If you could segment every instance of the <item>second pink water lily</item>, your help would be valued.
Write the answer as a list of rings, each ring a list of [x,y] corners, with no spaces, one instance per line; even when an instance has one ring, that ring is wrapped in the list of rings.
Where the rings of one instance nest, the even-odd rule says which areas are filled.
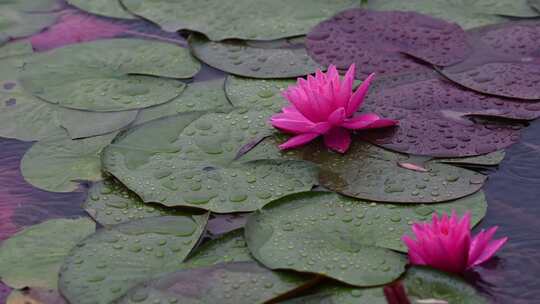
[[[353,84],[355,72],[355,64],[348,69],[342,81],[335,66],[331,65],[326,74],[318,70],[314,76],[309,75],[306,79],[298,78],[297,85],[291,86],[283,92],[283,97],[291,103],[283,108],[281,113],[272,116],[270,121],[273,126],[284,132],[295,135],[279,147],[283,149],[288,149],[298,147],[307,143],[322,135],[325,145],[332,150],[342,153],[347,151],[351,143],[350,130],[358,130],[388,127],[396,125],[397,121],[380,117],[374,113],[358,114],[356,113],[361,106],[367,93],[374,76],[373,73],[353,92]]]

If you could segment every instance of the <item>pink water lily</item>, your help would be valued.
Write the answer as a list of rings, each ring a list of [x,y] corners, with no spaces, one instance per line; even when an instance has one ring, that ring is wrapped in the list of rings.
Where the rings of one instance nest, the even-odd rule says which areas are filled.
[[[351,143],[350,130],[372,129],[393,126],[398,123],[394,120],[381,118],[376,113],[355,114],[363,102],[375,74],[372,74],[361,84],[357,90],[353,92],[353,84],[356,66],[352,64],[341,81],[335,65],[330,66],[326,74],[318,70],[314,77],[310,75],[306,79],[298,78],[297,85],[291,86],[283,92],[282,96],[291,103],[283,108],[282,112],[271,117],[270,121],[273,126],[284,132],[295,135],[279,146],[282,150],[298,147],[305,144],[322,135],[326,146],[335,151],[342,153],[347,151]]]
[[[471,215],[469,211],[460,219],[453,210],[451,217],[444,214],[440,219],[438,215],[434,214],[431,223],[415,223],[412,227],[416,240],[404,235],[403,240],[408,248],[409,260],[411,264],[418,265],[424,265],[436,268],[445,271],[455,273],[461,273],[470,268],[480,264],[491,258],[507,241],[507,237],[495,240],[492,239],[498,227],[491,227],[487,231],[483,230],[473,237],[471,237],[471,226],[470,228]]]

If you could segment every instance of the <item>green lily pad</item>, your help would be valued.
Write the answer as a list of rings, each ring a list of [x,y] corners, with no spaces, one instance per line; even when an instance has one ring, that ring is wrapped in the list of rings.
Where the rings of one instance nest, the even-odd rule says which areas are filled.
[[[505,151],[503,150],[493,152],[478,156],[457,158],[453,158],[437,159],[433,161],[444,163],[461,165],[468,166],[466,165],[494,166],[498,165],[502,162],[505,157]]]
[[[260,80],[233,76],[229,76],[226,81],[225,88],[227,96],[233,105],[239,107],[259,107],[271,112],[276,113],[280,111],[282,107],[289,103],[281,96],[281,92],[291,85],[295,84],[295,80]]]
[[[120,4],[120,0],[68,0],[68,3],[90,13],[111,17],[120,18],[131,18],[133,17],[130,13],[126,12]]]
[[[82,111],[58,107],[60,123],[68,132],[72,139],[76,139],[89,137],[106,134],[115,131],[117,131],[131,124],[137,118],[138,112],[137,110],[114,112],[96,112]]]
[[[186,213],[170,208],[166,208],[157,204],[146,204],[137,196],[120,183],[111,178],[108,178],[103,181],[95,183],[89,190],[88,196],[83,207],[99,224],[106,226],[110,226],[134,220],[152,217],[170,215],[183,215]]]
[[[538,12],[540,12],[540,0],[528,0],[528,2],[529,6],[530,6]]]
[[[38,13],[37,11],[51,7],[56,1],[47,0],[35,1],[35,5],[29,1],[2,0],[0,3],[0,45],[5,42],[11,39],[29,36],[42,30],[56,21],[57,15],[53,13],[47,12]]]
[[[205,215],[152,217],[133,221],[100,230],[80,243],[71,252],[62,266],[59,283],[60,291],[70,303],[78,303],[82,304],[91,303],[105,304],[110,303],[119,298],[130,289],[143,282],[176,270],[197,242],[203,231],[209,217]]]
[[[370,0],[365,7],[376,10],[391,10],[414,11],[443,19],[457,23],[466,29],[491,24],[504,22],[510,20],[502,16],[521,17],[534,17],[540,15],[527,4],[527,0],[460,0],[456,1],[452,0],[410,0],[406,1],[392,0]]]
[[[54,136],[36,143],[25,153],[21,163],[21,171],[23,176],[27,182],[38,188],[53,192],[70,192],[78,188],[78,180],[96,181],[101,179],[101,168],[100,157],[102,149],[109,144],[116,134],[111,134],[83,139],[75,140],[70,139],[65,132],[60,132]]]
[[[196,111],[209,111],[224,112],[230,109],[231,106],[225,95],[224,88],[224,79],[215,79],[213,80],[197,82],[189,84],[185,90],[181,95],[169,102],[140,110],[134,125],[138,125],[156,119],[181,113]]]
[[[471,304],[478,304],[487,303],[486,299],[479,294],[473,287],[468,284],[460,277],[425,267],[411,267],[401,281],[412,303],[434,303]],[[315,294],[302,297],[283,302],[285,304],[355,304],[359,303],[380,304],[386,304],[388,303],[384,295],[383,288],[379,287],[373,288],[357,288],[343,285],[331,284],[318,289]]]
[[[260,160],[245,162],[237,158],[238,151],[255,138],[260,138],[272,133],[266,122],[267,114],[263,111],[250,111],[242,108],[226,113],[209,113],[193,121],[195,113],[170,117],[145,124],[128,132],[105,150],[103,160],[104,168],[137,194],[146,202],[157,202],[167,206],[189,206],[221,213],[239,212],[256,210],[272,200],[291,194],[309,190],[316,182],[316,167],[306,162],[293,160]],[[165,137],[162,142],[157,142],[156,137]]]
[[[31,54],[33,53],[33,49],[31,43],[27,40],[18,40],[20,41],[16,41],[8,43],[0,47],[0,59],[6,58],[7,57],[25,55]]]
[[[284,153],[279,151],[277,146],[283,139],[275,137],[266,139],[252,150],[245,155],[246,159],[284,159],[300,159],[312,162],[318,165],[321,170],[319,177],[320,184],[332,190],[345,195],[367,200],[396,203],[434,203],[457,199],[474,193],[480,189],[487,178],[482,174],[462,168],[433,161],[417,164],[414,157],[389,151],[354,138],[349,151],[345,154],[337,154],[326,149],[320,141],[316,141],[300,149],[289,151]]]
[[[244,238],[244,229],[237,229],[205,243],[195,250],[195,251],[184,263],[185,268],[196,268],[212,266],[220,263],[241,262],[254,261],[250,253]]]
[[[190,37],[189,42],[195,56],[202,61],[213,67],[232,74],[249,77],[258,78],[285,78],[301,76],[313,73],[321,66],[310,58],[304,46],[303,38],[297,38],[278,40],[270,42],[233,41],[217,42],[210,41],[203,36],[194,34]]]
[[[73,219],[55,219],[36,225],[28,227],[2,243],[0,247],[0,276],[5,283],[14,288],[24,288],[29,286],[56,289],[58,273],[63,259],[78,242],[95,231],[95,223],[87,218]]]
[[[291,273],[275,272],[267,269],[254,262],[238,262],[221,264],[206,268],[200,268],[176,272],[151,282],[146,283],[128,292],[118,303],[156,303],[211,304],[215,303],[230,304],[259,304],[266,303],[280,296],[301,287],[310,282],[310,277],[303,275]]]
[[[359,6],[359,2],[355,0],[335,0],[331,1],[323,0],[277,0],[273,1],[259,0],[213,0],[204,2],[187,0],[172,1],[164,0],[149,1],[131,0],[121,0],[129,11],[157,23],[167,31],[189,30],[205,34],[210,40],[217,41],[232,38],[256,40],[271,40],[302,35],[306,34],[310,29],[318,23],[345,9]]]
[[[356,286],[374,286],[389,283],[396,279],[404,272],[407,261],[405,256],[383,247],[379,247],[377,236],[361,233],[364,225],[369,225],[370,218],[365,218],[365,211],[362,207],[369,208],[366,203],[363,207],[356,201],[330,193],[320,193],[312,192],[289,197],[276,201],[257,212],[248,219],[245,236],[251,253],[259,262],[272,269],[289,269],[302,272],[317,273]],[[386,234],[387,230],[380,230],[379,234]]]
[[[172,44],[146,40],[128,39],[112,39],[72,45],[50,51],[33,57],[28,63],[21,78],[21,82],[27,91],[52,103],[69,108],[104,112],[137,109],[165,103],[178,96],[185,89],[185,84],[174,79],[155,77],[188,78],[196,74],[200,68],[200,64],[190,55],[188,50]]]

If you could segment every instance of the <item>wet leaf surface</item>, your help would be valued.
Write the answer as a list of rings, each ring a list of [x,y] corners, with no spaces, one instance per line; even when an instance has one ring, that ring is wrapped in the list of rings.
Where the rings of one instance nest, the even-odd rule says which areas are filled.
[[[420,77],[407,77],[383,80],[380,84],[373,87],[365,101],[364,110],[368,112],[374,112],[386,117],[399,120],[399,126],[393,129],[370,132],[365,138],[386,148],[405,153],[443,157],[458,157],[480,155],[502,149],[518,141],[520,130],[524,127],[523,123],[507,120],[509,119],[530,120],[538,117],[540,109],[533,104],[517,100],[486,96],[460,87],[433,74],[426,74]]]
[[[37,287],[56,289],[58,273],[64,258],[75,245],[84,238],[94,232],[95,228],[95,223],[91,220],[87,218],[81,218],[76,220],[61,219],[55,220],[50,220],[46,222],[26,228],[10,238],[2,242],[0,248],[0,275],[5,283],[14,288]]]
[[[478,156],[468,157],[455,158],[439,159],[434,160],[434,161],[443,163],[460,165],[469,166],[467,165],[480,166],[496,166],[500,164],[504,159],[506,154],[504,150],[492,152],[491,153]]]
[[[60,291],[70,303],[110,303],[122,296],[127,291],[135,286],[156,276],[165,274],[179,268],[178,267],[196,244],[203,231],[209,215],[205,215],[153,217],[137,220],[114,226],[109,229],[102,229],[80,243],[70,253],[62,266],[59,283]]]
[[[111,134],[83,139],[73,140],[68,137],[64,132],[60,132],[47,139],[36,143],[27,151],[22,160],[21,165],[21,172],[27,182],[38,188],[53,192],[70,192],[78,188],[80,181],[96,181],[101,179],[101,170],[100,157],[102,149],[110,143],[116,134]]]
[[[462,278],[431,269],[422,267],[414,267],[409,269],[401,281],[406,290],[410,300],[414,303],[447,303],[466,304],[487,303],[486,299],[479,295],[477,291],[471,286],[466,283]],[[379,287],[369,288],[357,288],[344,285],[330,284],[318,289],[316,293],[284,302],[288,304],[354,304],[359,303],[382,304],[387,304],[388,302],[383,293],[383,288]]]
[[[141,199],[120,183],[111,178],[108,178],[101,182],[94,183],[88,192],[88,196],[83,207],[97,222],[104,226],[108,227],[130,221],[152,217],[166,216],[171,215],[185,215],[185,213],[171,208],[166,208],[157,204],[144,204]]]
[[[67,0],[68,3],[82,10],[95,14],[112,17],[121,18],[132,18],[133,16],[122,8],[119,0],[90,0],[92,1],[84,0]]]
[[[248,77],[259,78],[287,78],[307,75],[315,72],[320,66],[309,57],[305,48],[303,38],[284,39],[269,42],[245,41],[237,41],[213,42],[208,40],[201,35],[191,35],[190,40],[190,45],[196,57],[209,65],[232,74]]]
[[[470,51],[464,32],[458,25],[449,23],[442,20],[411,12],[381,12],[359,9],[352,9],[343,12],[319,24],[311,30],[307,36],[306,43],[309,54],[319,63],[326,66],[332,64],[336,65],[340,69],[345,70],[354,62],[358,68],[356,74],[356,79],[363,79],[371,73],[376,73],[380,76],[430,71],[430,67],[411,58],[405,54],[410,54],[426,62],[440,66],[448,66],[459,62],[466,58]]]
[[[242,158],[237,159],[237,151],[254,138],[259,138],[272,133],[266,124],[264,112],[244,109],[238,109],[228,113],[211,113],[202,116],[190,113],[154,121],[132,130],[117,140],[105,150],[103,160],[105,169],[116,177],[136,193],[146,202],[156,202],[169,206],[186,206],[205,209],[218,213],[240,212],[253,211],[273,200],[290,194],[309,190],[316,182],[316,170],[314,166],[306,162],[290,160],[271,160],[242,161]],[[153,139],[159,135],[168,137],[161,143]]]
[[[9,40],[15,38],[25,37],[36,33],[55,22],[57,16],[52,12],[57,6],[58,1],[52,0],[38,0],[34,1],[30,0],[16,1],[9,0],[0,2],[0,18],[2,22],[0,25],[0,45]]]
[[[353,201],[327,193],[307,193],[293,196],[277,201],[250,217],[246,226],[246,240],[250,250],[255,259],[271,269],[289,269],[297,271],[321,274],[355,286],[374,286],[388,283],[398,278],[405,270],[406,258],[402,255],[393,251],[376,245],[376,237],[361,235],[356,230],[353,221],[359,212],[352,213],[348,216],[341,214],[337,215],[336,211],[344,212],[358,206]]]
[[[538,44],[540,40],[540,21],[521,21],[488,26],[468,31],[469,40],[474,52],[465,61],[441,70],[444,75],[453,81],[468,88],[487,94],[531,100],[540,100],[540,55],[538,51]],[[540,108],[538,104],[529,104],[534,108]]]
[[[203,303],[246,304],[265,303],[281,295],[296,289],[309,282],[309,276],[292,273],[275,272],[261,266],[254,262],[238,262],[221,264],[206,268],[202,268],[180,271],[142,285],[126,294],[118,303],[152,303],[172,300],[187,304]]]
[[[508,19],[503,16],[522,17],[537,17],[539,14],[530,8],[526,2],[528,0],[423,0],[410,0],[406,1],[386,0],[370,0],[367,4],[367,8],[378,10],[390,10],[413,11],[443,19],[451,22],[455,22],[466,29],[489,24],[493,24],[507,21]]]
[[[68,46],[35,56],[28,63],[21,80],[24,88],[33,94],[50,102],[69,108],[94,111],[117,111],[141,108],[164,103],[178,96],[185,89],[183,83],[173,79],[154,77],[159,76],[181,78],[188,78],[196,74],[201,65],[191,57],[186,49],[170,44],[145,40],[129,39],[113,39]]]
[[[442,202],[466,196],[479,190],[486,179],[484,175],[466,169],[395,153],[375,146],[365,142],[356,137],[353,141],[348,153],[344,155],[335,153],[326,149],[320,141],[316,141],[301,149],[282,153],[277,148],[278,142],[282,142],[283,138],[277,137],[266,139],[245,155],[245,159],[300,159],[312,162],[320,167],[319,178],[320,184],[334,191],[357,198],[384,202],[413,204]]]
[[[350,0],[336,0],[332,1],[318,0],[297,0],[293,1],[281,0],[272,1],[258,0],[215,0],[203,2],[194,2],[189,0],[173,1],[160,0],[151,2],[134,0],[121,0],[130,12],[139,15],[156,23],[166,30],[175,31],[185,29],[205,34],[211,40],[216,41],[233,38],[256,40],[270,40],[306,34],[312,26],[321,21],[344,9],[358,6],[359,2]]]

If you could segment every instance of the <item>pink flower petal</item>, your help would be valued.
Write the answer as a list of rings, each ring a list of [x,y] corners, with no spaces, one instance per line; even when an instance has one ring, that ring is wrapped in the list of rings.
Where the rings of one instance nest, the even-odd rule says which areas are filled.
[[[471,263],[469,267],[472,267],[480,264],[488,260],[507,242],[508,238],[504,237],[505,238],[498,239],[490,242],[486,248],[483,251],[480,257],[473,263]]]
[[[343,123],[345,119],[345,109],[342,107],[337,109],[329,115],[328,119],[327,119],[330,124],[334,126],[341,126]]]
[[[291,138],[287,141],[279,146],[279,148],[283,150],[288,149],[295,148],[303,145],[311,141],[320,135],[316,133],[304,133],[306,134],[301,134],[293,137]]]
[[[348,103],[346,111],[347,117],[348,117],[354,114],[362,104],[367,93],[370,85],[375,75],[376,74],[371,74],[365,79],[356,91],[352,96]]]
[[[337,152],[341,153],[345,153],[348,149],[350,145],[351,141],[349,131],[343,128],[339,127],[334,127],[329,132],[324,135],[324,142],[327,147]]]

